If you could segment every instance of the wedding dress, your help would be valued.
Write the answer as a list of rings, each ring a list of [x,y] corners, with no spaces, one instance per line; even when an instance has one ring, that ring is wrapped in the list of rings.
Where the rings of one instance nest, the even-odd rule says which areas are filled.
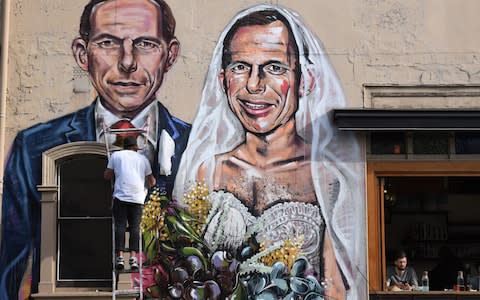
[[[305,241],[316,232],[320,233],[311,246],[319,250],[322,246],[323,235],[326,227],[331,238],[336,261],[349,287],[347,300],[363,299],[367,294],[367,263],[365,189],[365,163],[361,145],[355,135],[350,132],[340,132],[333,123],[332,110],[348,106],[339,81],[324,49],[321,42],[296,13],[279,5],[263,4],[246,9],[235,16],[220,35],[210,63],[197,113],[193,122],[188,144],[183,156],[175,181],[174,198],[180,201],[185,193],[196,184],[198,172],[201,166],[205,168],[205,181],[210,190],[214,190],[215,157],[220,154],[227,153],[245,142],[245,130],[229,106],[222,82],[219,77],[222,71],[223,42],[227,33],[237,20],[257,11],[274,10],[281,14],[288,20],[299,51],[299,69],[305,90],[298,100],[298,109],[295,115],[297,133],[307,143],[311,144],[311,174],[318,206],[313,204],[314,210],[318,210],[318,222],[304,222],[305,216],[299,217],[300,221],[293,221],[280,224],[276,223],[275,209],[286,211],[285,206],[273,207],[257,218],[253,217],[234,200],[228,200],[226,204],[217,203],[216,213],[210,214],[209,227],[210,232],[206,236],[213,245],[236,246],[255,230],[266,240],[278,240],[280,234],[292,233],[296,236],[304,234]],[[300,210],[306,205],[291,201],[288,205]],[[268,235],[267,225],[275,229],[272,235]],[[227,230],[229,237],[222,237],[222,232]],[[218,225],[219,233],[215,233],[214,223]],[[293,225],[300,226],[295,231]],[[309,252],[308,246],[304,251]]]
[[[325,225],[318,206],[308,203],[290,201],[279,203],[267,209],[258,217],[253,216],[245,205],[230,192],[218,191],[210,194],[212,206],[207,222],[204,236],[204,240],[211,249],[228,249],[236,251],[251,237],[255,234],[257,242],[269,245],[289,239],[299,239],[303,240],[300,255],[306,257],[313,268],[318,272],[320,268],[320,250],[323,240]]]

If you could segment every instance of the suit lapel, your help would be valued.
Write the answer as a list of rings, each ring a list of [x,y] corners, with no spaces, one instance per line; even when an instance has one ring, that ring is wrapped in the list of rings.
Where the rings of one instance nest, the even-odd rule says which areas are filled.
[[[83,109],[78,111],[74,114],[72,119],[69,124],[70,130],[65,133],[66,138],[67,142],[84,141],[95,141],[96,139],[95,120],[94,116],[95,104],[95,100],[91,105]]]
[[[165,129],[169,134],[176,142],[179,137],[180,137],[180,133],[177,129],[173,120],[167,109],[159,102],[158,101],[159,110],[158,117],[159,117],[158,121],[159,127],[158,125],[157,140],[157,145],[158,147],[159,138],[162,130]]]

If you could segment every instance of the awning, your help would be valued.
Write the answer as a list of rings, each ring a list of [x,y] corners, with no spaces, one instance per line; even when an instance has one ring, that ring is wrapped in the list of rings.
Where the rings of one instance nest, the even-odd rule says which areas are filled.
[[[460,110],[420,109],[413,110],[397,109],[335,109],[333,118],[335,123],[339,130],[350,131],[480,131],[480,110]]]

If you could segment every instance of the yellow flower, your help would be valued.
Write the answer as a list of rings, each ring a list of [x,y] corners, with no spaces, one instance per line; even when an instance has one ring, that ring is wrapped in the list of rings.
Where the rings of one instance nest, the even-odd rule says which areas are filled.
[[[156,188],[150,193],[148,202],[144,206],[140,225],[142,232],[151,231],[157,231],[161,230],[164,226],[164,222],[165,212],[161,207],[161,202],[167,200],[166,196],[160,194],[157,188]]]
[[[192,227],[194,228],[197,234],[201,234],[211,207],[209,196],[209,191],[207,186],[205,182],[196,182],[195,186],[190,190],[184,194],[183,202],[186,206],[186,211],[194,217],[195,217],[196,221],[190,222]]]
[[[303,244],[303,236],[299,236],[294,238],[285,240],[282,246],[277,249],[272,251],[264,256],[260,257],[260,262],[268,266],[272,266],[276,262],[282,262],[288,267],[289,271],[298,257],[301,251]],[[260,246],[260,253],[268,248],[266,244],[262,243]]]

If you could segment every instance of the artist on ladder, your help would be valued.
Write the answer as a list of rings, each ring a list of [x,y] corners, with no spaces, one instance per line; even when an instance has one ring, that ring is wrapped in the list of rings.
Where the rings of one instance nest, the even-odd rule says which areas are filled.
[[[140,224],[143,206],[147,193],[145,186],[146,181],[149,188],[155,185],[156,181],[149,162],[145,156],[137,152],[138,148],[135,136],[127,136],[123,141],[123,150],[113,152],[108,162],[107,167],[104,172],[104,178],[107,180],[115,179],[113,195],[113,213],[115,229],[115,249],[116,255],[115,266],[117,270],[124,270],[124,265],[125,237],[125,233],[127,225],[127,220],[130,230],[129,244],[130,254],[129,264],[132,270],[138,270],[137,254],[139,250],[140,234]]]

